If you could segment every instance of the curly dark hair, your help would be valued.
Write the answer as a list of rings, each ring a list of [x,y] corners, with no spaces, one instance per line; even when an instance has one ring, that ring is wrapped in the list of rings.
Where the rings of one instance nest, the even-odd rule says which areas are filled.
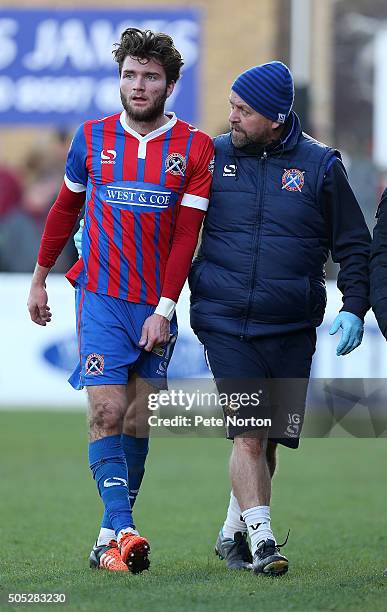
[[[155,33],[149,30],[140,30],[136,28],[127,28],[121,35],[120,43],[116,43],[113,52],[114,58],[119,67],[119,73],[121,74],[123,62],[127,56],[133,57],[145,60],[154,60],[163,66],[166,74],[167,84],[178,81],[180,74],[180,70],[184,63],[178,50],[175,48],[173,40],[170,36],[164,33]]]

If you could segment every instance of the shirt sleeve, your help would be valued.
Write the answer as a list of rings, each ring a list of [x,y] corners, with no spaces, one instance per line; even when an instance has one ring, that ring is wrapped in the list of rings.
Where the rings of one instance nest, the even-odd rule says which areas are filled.
[[[176,303],[189,273],[193,256],[198,240],[200,230],[205,213],[201,210],[189,207],[184,207],[180,211],[176,225],[172,244],[166,267],[165,275],[161,293],[162,298],[168,298]],[[158,315],[163,313],[157,311]]]
[[[76,193],[80,193],[86,191],[88,176],[86,164],[87,154],[87,148],[84,130],[84,124],[82,124],[76,132],[71,143],[67,159],[65,173],[64,181],[68,189]]]
[[[181,202],[181,206],[195,208],[206,212],[208,207],[210,190],[211,186],[214,160],[214,146],[211,138],[206,135],[204,143],[200,143],[201,146],[197,148],[196,155],[196,161],[188,183],[186,187],[184,195]]]
[[[84,203],[84,194],[71,191],[64,182],[58,196],[48,214],[42,238],[38,256],[38,264],[44,267],[50,268],[54,266],[57,259],[64,247],[71,234]]]
[[[382,333],[387,339],[387,189],[385,189],[382,195],[376,214],[377,221],[373,233],[373,239],[371,247],[370,264],[370,300],[377,322]]]
[[[192,262],[192,258],[198,241],[201,225],[208,207],[214,162],[214,148],[212,140],[209,136],[201,133],[199,138],[192,144],[191,153],[195,160],[193,169],[183,196],[177,221],[170,253],[168,258],[160,300],[155,312],[171,320],[176,304],[189,271]]]
[[[369,301],[369,279],[368,266],[371,238],[363,214],[351,187],[344,166],[338,157],[334,156],[328,165],[322,188],[322,206],[327,228],[329,244],[333,261],[340,264],[340,269],[337,280],[337,285],[343,296],[343,306],[342,310],[350,312],[363,319],[370,306]]]

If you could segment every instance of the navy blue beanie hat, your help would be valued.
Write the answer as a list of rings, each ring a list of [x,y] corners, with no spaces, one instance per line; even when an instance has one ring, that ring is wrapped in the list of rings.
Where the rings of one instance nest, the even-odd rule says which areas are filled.
[[[294,84],[292,75],[288,67],[280,61],[273,61],[268,63],[256,66],[242,73],[237,77],[232,86],[232,90],[240,96],[249,106],[262,115],[271,120],[280,123],[285,122],[292,108],[294,99]]]

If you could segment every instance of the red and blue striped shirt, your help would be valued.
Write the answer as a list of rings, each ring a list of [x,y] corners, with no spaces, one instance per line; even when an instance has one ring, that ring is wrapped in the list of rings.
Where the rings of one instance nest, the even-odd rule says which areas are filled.
[[[109,295],[138,303],[157,304],[161,295],[166,266],[180,209],[184,206],[206,211],[212,177],[210,164],[214,154],[212,141],[209,136],[172,115],[165,125],[144,136],[128,127],[124,112],[97,121],[89,121],[80,126],[74,137],[67,160],[65,179],[66,186],[73,192],[86,191],[85,222],[82,238],[82,257],[65,276],[72,282],[77,282],[90,291]]]

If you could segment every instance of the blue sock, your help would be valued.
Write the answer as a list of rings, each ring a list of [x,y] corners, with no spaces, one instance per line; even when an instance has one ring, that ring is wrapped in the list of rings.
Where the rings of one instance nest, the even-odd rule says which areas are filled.
[[[129,496],[131,503],[131,507],[133,508],[141,485],[145,470],[145,463],[149,448],[149,438],[138,438],[124,434],[121,435],[121,443],[125,454],[128,471],[128,476]]]
[[[149,438],[137,438],[122,433],[121,442],[125,455],[128,472],[128,476],[129,496],[132,510],[137,497],[145,471],[144,467],[149,448]],[[105,510],[101,525],[102,528],[113,529],[108,512]]]
[[[125,456],[121,443],[121,435],[108,436],[89,444],[89,464],[98,487],[99,492],[105,507],[105,511],[110,519],[110,528],[112,527],[117,535],[123,529],[130,527],[134,527],[128,491],[128,474]]]

